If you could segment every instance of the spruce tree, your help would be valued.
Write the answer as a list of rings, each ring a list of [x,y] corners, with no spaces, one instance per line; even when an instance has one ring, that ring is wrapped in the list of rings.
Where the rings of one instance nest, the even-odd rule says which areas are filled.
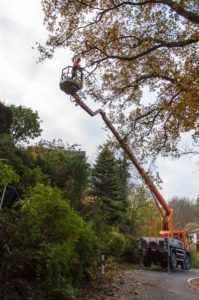
[[[126,196],[128,172],[127,171],[127,163],[122,159],[116,159],[114,155],[113,150],[112,152],[106,144],[102,150],[99,154],[94,165],[92,172],[92,186],[98,194],[102,204],[101,207],[104,214],[106,220],[108,224],[112,225],[116,223],[120,223],[124,220],[127,206],[126,203]]]

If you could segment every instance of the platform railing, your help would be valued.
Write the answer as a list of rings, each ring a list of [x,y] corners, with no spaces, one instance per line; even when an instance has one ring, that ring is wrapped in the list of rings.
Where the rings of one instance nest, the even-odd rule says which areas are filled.
[[[66,80],[70,79],[71,80],[75,79],[81,81],[82,83],[83,79],[83,74],[82,69],[76,69],[74,73],[73,72],[73,67],[71,66],[69,66],[62,69],[61,77],[61,80]]]

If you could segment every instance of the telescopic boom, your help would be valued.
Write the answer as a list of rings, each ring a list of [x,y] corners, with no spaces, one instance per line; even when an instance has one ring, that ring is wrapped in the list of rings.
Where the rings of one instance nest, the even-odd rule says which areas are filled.
[[[61,90],[70,95],[74,98],[76,103],[80,106],[92,117],[98,114],[100,114],[106,125],[110,130],[123,149],[125,153],[131,161],[136,168],[138,172],[150,190],[153,196],[157,206],[159,209],[162,216],[161,226],[161,230],[160,232],[161,236],[170,237],[174,237],[180,240],[182,240],[186,248],[189,248],[189,244],[186,235],[186,230],[182,229],[180,230],[174,229],[172,223],[173,213],[173,209],[170,208],[165,200],[148,175],[138,162],[133,152],[129,147],[126,142],[119,134],[107,116],[105,112],[101,109],[94,111],[89,108],[80,98],[77,93],[77,91],[82,89],[83,83],[83,77],[81,71],[79,75],[76,79],[71,79],[70,74],[70,67],[63,69],[60,82],[60,86]]]

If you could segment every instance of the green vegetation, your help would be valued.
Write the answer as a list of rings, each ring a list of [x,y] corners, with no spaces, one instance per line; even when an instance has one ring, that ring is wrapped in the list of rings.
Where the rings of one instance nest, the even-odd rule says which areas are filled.
[[[10,133],[10,129],[12,122],[12,113],[10,108],[6,106],[2,103],[0,101],[0,121],[1,119],[0,126],[0,133],[1,135],[4,134]]]
[[[66,299],[72,299],[83,281],[93,277],[100,265],[100,254],[105,253],[106,258],[111,257],[116,261],[133,261],[135,241],[139,230],[133,215],[133,202],[128,199],[129,182],[128,164],[122,155],[117,154],[106,145],[101,148],[95,163],[92,167],[86,161],[85,153],[80,150],[77,145],[70,146],[59,140],[50,142],[42,140],[35,146],[25,146],[24,144],[40,134],[41,130],[37,113],[22,107],[8,107],[2,104],[0,108],[4,116],[4,124],[1,128],[0,143],[0,190],[2,195],[6,185],[12,186],[11,190],[7,188],[3,201],[3,208],[0,214],[0,227],[1,237],[0,246],[2,254],[0,259],[1,273],[0,296],[4,299],[36,299],[55,299],[59,297]],[[148,199],[144,199],[145,204]]]
[[[191,247],[191,256],[192,268],[199,269],[199,248],[197,246],[193,245]]]
[[[19,106],[11,105],[10,107],[12,115],[12,121],[10,131],[14,141],[17,143],[27,142],[31,139],[33,139],[39,136],[40,136],[41,131],[42,131],[40,127],[40,120],[37,112],[33,112],[30,108],[22,107],[24,106]]]
[[[80,214],[82,204],[81,200],[83,192],[89,184],[89,166],[82,152],[78,151],[75,145],[71,147],[60,142],[50,142],[42,141],[36,146],[23,146],[22,142],[27,142],[41,133],[38,115],[31,110],[21,107],[7,107],[2,103],[0,107],[2,113],[6,113],[3,127],[1,125],[0,144],[0,189],[2,198],[5,185],[10,185],[12,189],[7,188],[3,201],[3,208],[0,214],[0,230],[1,234],[0,247],[2,255],[0,261],[1,271],[0,298],[5,299],[68,299],[74,296],[79,285],[86,278],[90,278],[98,263],[99,255],[98,238],[95,233],[91,222],[84,220]],[[19,201],[19,194],[22,196]]]
[[[7,185],[13,182],[19,182],[19,178],[21,178],[16,173],[11,166],[5,163],[5,161],[1,160],[0,161],[0,172],[1,184],[3,185]]]
[[[46,187],[39,184],[35,188],[28,191],[23,200],[16,204],[18,207],[17,212],[12,210],[2,212],[0,218],[0,226],[1,238],[0,242],[1,256],[0,264],[1,266],[1,279],[0,294],[3,299],[12,299],[14,294],[16,299],[29,299],[29,297],[36,299],[54,299],[60,295],[60,297],[68,294],[68,286],[78,286],[79,282],[96,262],[94,258],[96,255],[97,239],[92,229],[90,223],[86,224],[80,216],[70,207],[69,202],[64,199],[60,191],[56,188]]]
[[[128,177],[129,177],[127,164],[124,159],[116,159],[113,150],[112,152],[106,144],[102,149],[97,157],[96,162],[93,167],[91,180],[94,191],[98,194],[98,198],[101,203],[102,210],[107,223],[111,225],[116,224],[120,224],[124,221],[127,209],[127,189]]]

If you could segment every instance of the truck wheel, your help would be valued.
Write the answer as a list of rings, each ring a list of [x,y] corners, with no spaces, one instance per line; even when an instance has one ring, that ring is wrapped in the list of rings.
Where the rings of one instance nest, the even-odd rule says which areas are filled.
[[[185,270],[190,270],[191,266],[191,261],[189,256],[187,255],[186,254],[185,260],[184,264],[185,262]]]
[[[145,267],[150,267],[152,262],[151,263],[151,259],[147,257],[145,259],[144,257],[143,264]]]
[[[173,252],[171,253],[170,262],[170,268],[174,270],[176,269],[177,265],[177,258],[175,253]]]

